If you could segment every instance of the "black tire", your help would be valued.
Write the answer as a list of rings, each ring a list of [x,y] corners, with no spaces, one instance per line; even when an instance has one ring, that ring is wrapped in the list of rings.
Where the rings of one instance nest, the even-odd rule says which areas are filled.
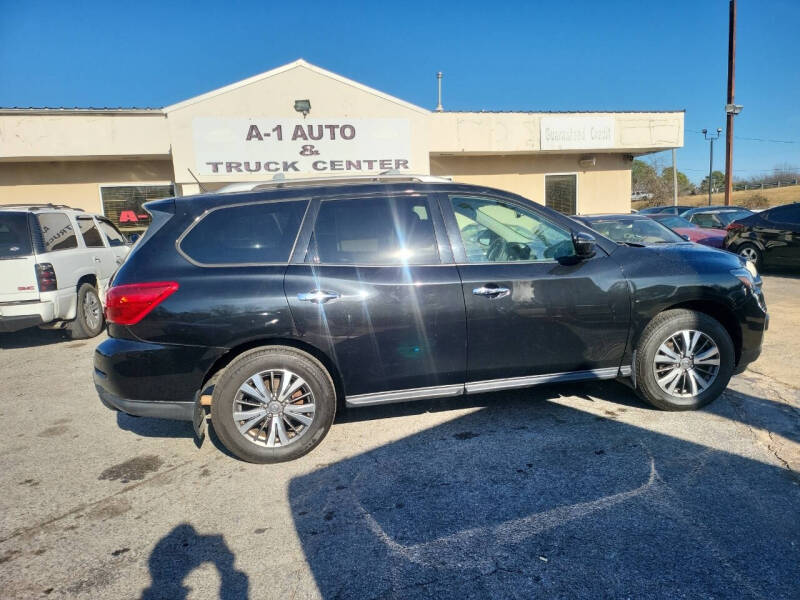
[[[224,370],[214,388],[211,410],[211,424],[223,445],[237,457],[251,463],[274,463],[294,460],[308,453],[320,443],[332,425],[336,409],[336,394],[334,384],[328,372],[318,360],[306,353],[291,347],[275,346],[255,349],[247,352],[234,359]],[[233,415],[235,402],[240,395],[239,388],[253,376],[266,371],[284,369],[290,371],[303,379],[310,389],[315,407],[312,422],[303,429],[303,433],[284,446],[268,447],[250,437],[251,429],[247,437],[240,432]],[[263,431],[265,444],[269,431]],[[290,423],[284,419],[283,424]]]
[[[761,271],[763,263],[763,253],[754,243],[746,242],[737,247],[737,253],[740,257],[751,260],[759,271]]]
[[[92,284],[84,283],[79,287],[77,295],[76,316],[69,326],[70,337],[73,339],[84,339],[96,337],[102,332],[104,325],[104,319],[103,308],[96,289]],[[89,303],[99,311],[95,318],[88,315],[86,306],[87,302]]]
[[[735,347],[727,331],[718,321],[706,314],[684,309],[672,309],[659,314],[647,325],[637,345],[635,370],[637,392],[647,402],[660,410],[678,411],[698,409],[713,401],[725,390],[733,373],[735,364]],[[678,397],[661,388],[657,380],[654,361],[660,346],[676,334],[685,330],[692,330],[700,332],[712,340],[719,352],[719,363],[715,378],[706,389],[692,396]]]

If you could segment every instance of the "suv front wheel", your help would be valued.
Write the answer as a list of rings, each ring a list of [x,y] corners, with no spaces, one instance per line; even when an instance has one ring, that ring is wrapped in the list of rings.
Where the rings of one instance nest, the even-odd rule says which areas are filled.
[[[735,357],[734,345],[727,331],[717,320],[703,313],[682,309],[672,309],[657,315],[646,327],[638,344],[635,368],[638,393],[649,403],[659,409],[672,411],[697,409],[716,399],[726,388],[734,369]]]
[[[241,459],[252,463],[272,463],[293,460],[306,454],[319,444],[331,427],[335,415],[336,397],[334,385],[323,365],[309,355],[293,348],[276,346],[257,349],[243,354],[232,361],[222,374],[214,388],[211,412],[211,424],[219,438],[228,450]]]

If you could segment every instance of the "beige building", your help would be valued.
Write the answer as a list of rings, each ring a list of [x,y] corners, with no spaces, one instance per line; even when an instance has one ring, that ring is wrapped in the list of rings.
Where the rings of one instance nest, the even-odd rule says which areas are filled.
[[[625,212],[630,211],[631,167],[634,156],[683,146],[684,112],[438,112],[421,108],[300,60],[162,109],[0,109],[0,203],[59,203],[106,214],[128,230],[143,228],[148,218],[140,206],[148,199],[217,189],[227,183],[269,180],[279,174],[288,177],[364,175],[392,171],[453,176],[454,180],[486,185],[515,192],[568,213]]]

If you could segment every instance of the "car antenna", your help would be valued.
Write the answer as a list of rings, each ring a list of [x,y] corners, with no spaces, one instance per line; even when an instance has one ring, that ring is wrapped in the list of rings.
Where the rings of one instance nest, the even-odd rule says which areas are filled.
[[[199,180],[195,175],[190,168],[187,167],[187,170],[197,183],[203,193],[208,193],[208,191]]]

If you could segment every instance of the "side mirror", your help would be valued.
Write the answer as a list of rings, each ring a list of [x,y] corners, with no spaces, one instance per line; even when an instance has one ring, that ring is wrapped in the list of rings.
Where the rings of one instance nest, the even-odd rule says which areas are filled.
[[[134,245],[138,240],[141,237],[139,233],[133,233],[128,236],[128,241],[129,245]]]
[[[580,259],[588,259],[592,257],[596,254],[596,239],[591,235],[585,232],[575,232],[573,235],[573,244],[575,251],[575,255]]]
[[[681,235],[680,236],[680,237],[687,241],[691,241],[691,239],[689,235],[685,234]]]

